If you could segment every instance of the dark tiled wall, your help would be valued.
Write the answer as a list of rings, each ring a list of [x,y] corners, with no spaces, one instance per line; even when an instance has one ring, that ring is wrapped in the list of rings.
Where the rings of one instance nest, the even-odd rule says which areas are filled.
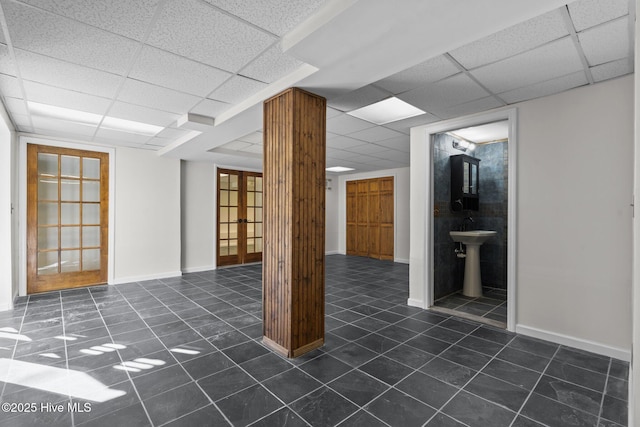
[[[480,160],[480,211],[452,212],[450,208],[450,156],[463,153],[452,147],[452,137],[445,134],[435,135],[434,146],[434,291],[436,299],[461,289],[464,275],[464,259],[456,257],[455,251],[456,245],[449,236],[449,231],[458,229],[466,216],[471,216],[475,222],[467,225],[467,229],[475,229],[494,230],[498,232],[497,236],[483,244],[481,251],[481,273],[484,286],[506,289],[507,265],[507,181],[508,171],[507,142],[478,146],[472,155]]]

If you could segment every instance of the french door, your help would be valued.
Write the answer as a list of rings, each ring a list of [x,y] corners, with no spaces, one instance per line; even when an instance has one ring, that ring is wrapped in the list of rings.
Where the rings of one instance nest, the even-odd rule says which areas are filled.
[[[108,242],[108,154],[95,152],[28,144],[27,149],[27,290],[28,294],[107,283]]]
[[[263,233],[262,225],[263,205],[262,201],[263,189],[262,173],[254,172],[218,169],[217,185],[218,191],[217,216],[218,220],[217,247],[217,265],[220,266],[262,261]]]

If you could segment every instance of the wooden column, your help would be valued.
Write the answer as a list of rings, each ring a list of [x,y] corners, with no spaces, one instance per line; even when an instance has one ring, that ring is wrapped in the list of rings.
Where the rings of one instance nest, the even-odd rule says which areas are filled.
[[[326,108],[326,99],[297,88],[290,88],[264,102],[264,149],[263,180],[264,184],[263,311],[263,343],[285,356],[293,358],[324,345],[325,211]]]

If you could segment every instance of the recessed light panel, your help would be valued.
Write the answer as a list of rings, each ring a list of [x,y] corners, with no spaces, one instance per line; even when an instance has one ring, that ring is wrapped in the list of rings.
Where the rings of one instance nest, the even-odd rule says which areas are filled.
[[[410,104],[395,97],[391,97],[382,101],[348,112],[349,115],[380,125],[397,121],[426,113]]]
[[[327,173],[328,172],[343,172],[355,170],[352,168],[338,166],[334,166],[336,167],[332,167],[326,168]]]

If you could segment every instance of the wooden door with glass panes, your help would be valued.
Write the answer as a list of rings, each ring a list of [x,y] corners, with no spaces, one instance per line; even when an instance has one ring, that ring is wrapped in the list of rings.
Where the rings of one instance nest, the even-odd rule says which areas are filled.
[[[253,172],[218,169],[218,202],[217,265],[222,266],[262,261],[263,234],[262,229],[262,194],[263,182],[261,173]]]
[[[108,239],[108,154],[104,153],[28,144],[27,153],[27,293],[34,293],[107,283]]]

